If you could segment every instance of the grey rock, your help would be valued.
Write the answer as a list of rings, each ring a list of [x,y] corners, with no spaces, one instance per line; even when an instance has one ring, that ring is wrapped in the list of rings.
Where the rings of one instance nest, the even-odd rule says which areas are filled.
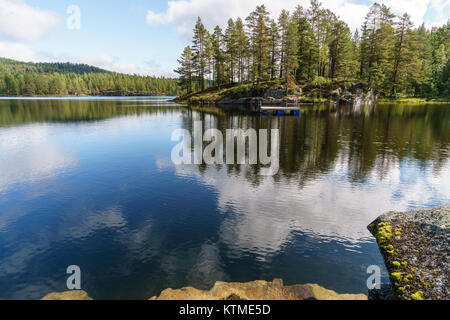
[[[368,296],[368,300],[392,300],[393,296],[392,295],[391,286],[388,282],[387,284],[381,284],[381,285],[380,289],[373,289],[369,290]]]

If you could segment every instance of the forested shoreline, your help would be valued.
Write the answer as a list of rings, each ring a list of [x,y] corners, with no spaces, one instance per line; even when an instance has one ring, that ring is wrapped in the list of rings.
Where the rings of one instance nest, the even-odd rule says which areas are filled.
[[[309,8],[298,7],[291,13],[284,9],[277,20],[272,19],[264,5],[259,6],[245,19],[229,19],[225,30],[218,26],[208,32],[199,16],[195,26],[192,45],[185,48],[179,60],[180,67],[176,71],[179,75],[179,79],[160,78],[111,72],[89,65],[65,63],[28,63],[0,58],[0,96],[89,96],[163,95],[178,96],[203,90],[210,86],[220,87],[267,81],[274,82],[291,87],[308,84],[326,84],[335,80],[356,79],[374,89],[379,96],[394,99],[413,97],[418,98],[442,98],[448,101],[450,94],[450,21],[442,26],[428,29],[423,25],[415,27],[409,15],[395,16],[387,6],[375,3],[370,9],[360,29],[352,32],[346,23],[316,0],[312,0]]]
[[[283,10],[277,21],[271,18],[264,5],[259,6],[245,19],[229,19],[225,31],[217,25],[212,32],[205,29],[200,16],[195,26],[192,45],[185,48],[179,60],[180,67],[176,71],[180,76],[180,84],[188,93],[196,90],[195,86],[199,86],[203,91],[209,82],[219,88],[224,85],[266,81],[275,81],[293,86],[308,83],[327,83],[335,79],[359,79],[383,97],[399,98],[406,97],[439,98],[450,97],[450,20],[444,26],[428,29],[423,25],[415,27],[408,13],[396,17],[387,6],[375,3],[370,9],[360,29],[352,33],[347,24],[316,0],[312,0],[309,9],[298,6],[293,13]]]
[[[87,65],[66,63],[28,63],[7,59],[0,58],[0,96],[90,96],[94,95],[103,96],[109,96],[116,95],[120,96],[135,95],[162,95],[177,96],[184,93],[183,89],[177,85],[177,79],[148,77],[150,76],[129,75],[111,72],[102,69]]]

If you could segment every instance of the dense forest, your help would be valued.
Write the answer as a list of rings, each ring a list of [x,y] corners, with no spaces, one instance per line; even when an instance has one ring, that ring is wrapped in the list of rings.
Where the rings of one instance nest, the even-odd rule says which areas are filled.
[[[5,96],[73,96],[96,95],[170,95],[175,96],[183,93],[183,89],[178,86],[176,79],[159,78],[135,75],[129,75],[111,72],[91,66],[82,64],[60,63],[26,63],[13,60],[0,58],[0,95]]]
[[[283,10],[277,21],[271,19],[264,5],[259,6],[245,19],[229,19],[225,30],[218,26],[211,32],[204,27],[200,17],[195,25],[192,45],[185,48],[179,60],[180,68],[174,71],[180,75],[180,85],[188,92],[194,91],[197,85],[204,90],[208,80],[217,86],[236,83],[275,80],[288,84],[299,84],[309,82],[319,84],[328,82],[332,79],[360,79],[382,96],[391,97],[450,97],[450,21],[440,28],[426,29],[424,25],[415,27],[407,13],[396,17],[387,6],[376,4],[372,5],[360,29],[352,33],[347,24],[329,10],[323,8],[317,0],[312,0],[309,9],[298,6],[293,13]]]

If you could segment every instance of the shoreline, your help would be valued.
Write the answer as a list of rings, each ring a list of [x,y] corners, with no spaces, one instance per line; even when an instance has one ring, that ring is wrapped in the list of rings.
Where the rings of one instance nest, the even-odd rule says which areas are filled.
[[[140,94],[136,94],[132,95],[52,95],[30,96],[1,96],[0,94],[0,99],[6,100],[9,99],[24,99],[22,98],[31,99],[35,99],[56,98],[86,98],[95,97],[110,98],[131,97],[161,97],[174,98],[177,96],[163,95],[162,95]]]
[[[260,105],[313,104],[321,104],[328,103],[358,105],[369,104],[369,105],[378,104],[446,104],[450,103],[450,97],[436,97],[432,98],[414,97],[401,97],[395,98],[381,97],[364,83],[356,79],[334,80],[326,85],[317,85],[310,83],[306,83],[299,85],[291,85],[287,90],[282,83],[275,81],[269,81],[258,83],[233,84],[225,86],[209,87],[203,91],[190,93],[176,98],[173,102],[196,105],[216,105],[216,106],[233,104],[242,105]]]
[[[196,100],[192,101],[184,99],[181,97],[166,95],[136,94],[130,94],[126,95],[51,95],[29,96],[4,96],[0,95],[0,100],[10,100],[30,99],[28,100],[39,99],[59,99],[82,98],[115,98],[138,97],[151,97],[172,98],[173,102],[185,104],[190,104],[198,106],[217,106],[233,104],[242,105],[251,104],[255,104],[261,101],[266,104],[271,105],[282,105],[285,103],[296,103],[299,105],[311,105],[332,103],[336,102],[331,99],[318,99],[303,97],[288,97],[284,99],[268,99],[262,96],[256,97],[246,97],[221,101],[222,100]],[[450,99],[436,98],[431,99],[423,98],[400,98],[392,99],[386,98],[376,99],[375,104],[450,104]]]
[[[185,300],[204,301],[209,300],[215,301],[238,300],[293,300],[297,301],[302,300],[366,300],[369,298],[364,294],[341,294],[316,284],[294,285],[284,285],[283,279],[275,279],[271,282],[260,280],[242,283],[236,282],[225,282],[217,281],[210,290],[201,290],[191,287],[185,287],[178,289],[173,289],[169,288],[164,290],[157,296],[150,297],[148,300],[155,301],[178,301]],[[79,290],[51,293],[45,296],[40,300],[93,300],[86,291]]]

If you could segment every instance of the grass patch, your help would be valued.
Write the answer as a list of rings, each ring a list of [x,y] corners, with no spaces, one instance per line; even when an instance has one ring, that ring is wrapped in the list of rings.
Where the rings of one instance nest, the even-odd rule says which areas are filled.
[[[420,98],[383,98],[377,100],[378,105],[379,104],[391,104],[395,103],[410,104],[446,104],[450,103],[450,98],[438,98],[434,99]]]

